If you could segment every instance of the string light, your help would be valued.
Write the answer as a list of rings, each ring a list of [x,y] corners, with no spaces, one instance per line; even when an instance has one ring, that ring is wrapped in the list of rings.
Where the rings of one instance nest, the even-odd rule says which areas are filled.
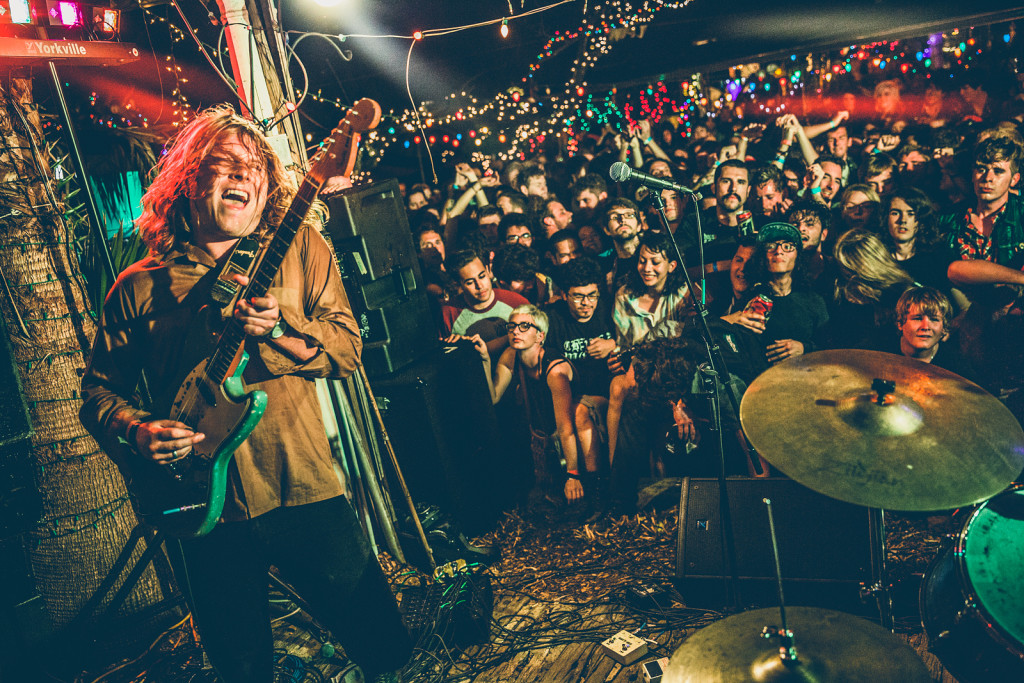
[[[589,71],[612,51],[618,40],[641,35],[659,10],[687,8],[690,0],[677,2],[616,0],[592,7],[575,30],[554,32],[519,84],[483,101],[469,93],[453,93],[437,102],[386,112],[378,129],[364,138],[363,151],[372,166],[394,145],[403,150],[431,141],[443,146],[441,160],[451,159],[458,150],[468,147],[478,154],[507,160],[524,158],[549,136],[566,136],[569,155],[576,153],[575,137],[609,125],[620,132],[639,119],[670,123],[685,136],[700,119],[737,104],[752,113],[774,114],[787,110],[787,99],[805,94],[818,95],[838,87],[838,81],[861,69],[881,75],[892,73],[909,75],[954,66],[965,68],[982,52],[974,38],[958,30],[917,41],[883,41],[848,47],[831,54],[788,55],[771,64],[739,66],[710,80],[700,74],[675,82],[658,81],[639,88],[593,92],[587,78]],[[567,73],[564,88],[537,88],[532,80],[545,61],[565,44],[579,40],[581,49]],[[499,33],[506,38],[509,20],[523,17],[509,15],[466,27],[416,30],[411,36],[389,36],[417,41],[473,27],[499,24]],[[175,74],[174,104],[176,118],[191,115],[181,90],[180,67],[169,63],[167,70]],[[316,92],[307,94],[310,99],[346,112],[349,104]],[[186,36],[170,22],[145,10],[153,23],[165,24],[177,43]],[[384,36],[332,36],[337,39],[386,37]],[[423,133],[418,132],[417,118],[423,123]]]

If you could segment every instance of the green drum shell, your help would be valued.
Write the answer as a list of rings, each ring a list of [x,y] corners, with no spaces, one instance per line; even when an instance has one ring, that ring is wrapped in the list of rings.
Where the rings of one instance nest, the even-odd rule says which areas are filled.
[[[921,620],[928,638],[929,648],[961,683],[991,683],[995,681],[1024,680],[1024,640],[1019,636],[1024,620],[1024,583],[1020,578],[1024,572],[1024,485],[1016,485],[981,505],[972,513],[951,545],[938,555],[927,572],[921,585],[920,600]],[[1000,510],[1013,513],[1013,518],[1002,514]]]
[[[1024,658],[1024,485],[1017,485],[982,504],[969,518],[960,534],[954,549],[954,556],[965,593],[966,604],[992,633],[996,640],[1013,652]],[[1004,505],[1018,512],[1018,518],[1007,517],[998,510]]]

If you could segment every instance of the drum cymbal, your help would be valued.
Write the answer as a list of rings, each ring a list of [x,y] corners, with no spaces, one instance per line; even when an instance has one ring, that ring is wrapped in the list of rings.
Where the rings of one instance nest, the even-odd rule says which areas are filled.
[[[850,503],[893,510],[926,511],[960,507],[984,501],[1004,489],[1024,468],[1024,432],[1008,409],[980,387],[942,368],[894,354],[855,350],[835,350],[802,355],[770,368],[751,383],[740,404],[741,425],[755,448],[769,462],[790,477],[816,491]]]
[[[661,683],[819,682],[874,683],[881,681],[899,681],[903,683],[929,683],[933,679],[914,649],[886,630],[864,619],[836,611],[805,607],[790,607],[786,610],[788,628],[793,634],[797,662],[784,663],[779,655],[780,639],[762,637],[763,627],[779,627],[780,617],[778,608],[759,609],[725,618],[694,633],[673,653]]]

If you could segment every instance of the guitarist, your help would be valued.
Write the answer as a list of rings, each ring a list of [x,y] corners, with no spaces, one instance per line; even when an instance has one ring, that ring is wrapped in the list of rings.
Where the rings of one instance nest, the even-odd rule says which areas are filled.
[[[411,645],[387,583],[337,479],[321,419],[313,378],[344,378],[358,367],[361,339],[332,254],[317,228],[314,210],[300,228],[266,296],[239,301],[225,312],[243,323],[250,360],[243,376],[247,389],[266,391],[268,409],[230,462],[223,515],[208,535],[181,541],[187,576],[181,576],[208,657],[225,683],[271,683],[273,642],[267,597],[268,569],[273,564],[304,598],[370,680],[390,681],[409,656]],[[137,390],[143,369],[153,397],[175,393],[207,333],[201,307],[221,313],[209,293],[234,245],[244,236],[261,236],[282,220],[298,188],[256,125],[237,116],[228,105],[205,110],[184,129],[158,164],[156,177],[145,196],[138,228],[151,253],[120,275],[107,298],[90,362],[83,380],[82,422],[130,478],[134,465],[148,461],[162,466],[187,456],[206,436],[144,405]],[[233,276],[239,285],[248,283],[244,275]]]

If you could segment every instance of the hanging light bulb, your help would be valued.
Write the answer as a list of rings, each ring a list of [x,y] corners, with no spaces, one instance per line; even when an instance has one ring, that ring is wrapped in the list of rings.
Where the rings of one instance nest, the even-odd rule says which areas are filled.
[[[506,17],[502,22],[500,28],[500,34],[502,38],[507,38],[509,34],[508,21]]]

